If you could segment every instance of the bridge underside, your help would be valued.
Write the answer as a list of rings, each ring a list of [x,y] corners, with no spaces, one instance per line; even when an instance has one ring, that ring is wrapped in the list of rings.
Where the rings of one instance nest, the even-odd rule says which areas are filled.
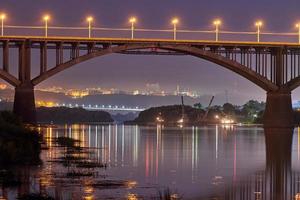
[[[2,47],[3,63],[3,67],[0,71],[0,78],[4,79],[15,87],[15,93],[14,112],[22,118],[24,122],[32,123],[36,123],[34,100],[34,86],[51,77],[75,65],[86,61],[90,59],[114,53],[142,55],[189,55],[210,61],[242,76],[266,91],[267,93],[266,103],[267,103],[264,119],[265,126],[270,127],[289,127],[293,126],[293,113],[291,101],[291,91],[300,85],[300,46],[293,44],[261,43],[243,43],[221,42],[197,41],[145,40],[99,39],[73,38],[24,38],[0,37],[0,47]],[[18,77],[13,76],[9,71],[9,50],[12,48],[17,48],[19,52],[19,58]],[[40,55],[40,74],[35,77],[31,77],[31,49],[39,49]],[[49,68],[48,54],[54,53],[56,62],[55,66]]]

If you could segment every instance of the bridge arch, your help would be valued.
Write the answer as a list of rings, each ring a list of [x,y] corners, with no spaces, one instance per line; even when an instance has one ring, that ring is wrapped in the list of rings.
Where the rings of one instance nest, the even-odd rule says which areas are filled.
[[[243,65],[235,61],[228,59],[221,55],[195,47],[184,45],[174,45],[150,44],[129,44],[127,45],[123,45],[111,47],[102,50],[89,53],[90,54],[83,55],[71,60],[56,66],[50,69],[44,73],[32,79],[32,84],[36,85],[49,78],[75,65],[91,59],[93,58],[111,54],[114,53],[119,53],[123,51],[154,48],[165,50],[168,50],[182,53],[200,58],[211,62],[221,66],[234,72],[247,79],[266,91],[276,91],[279,87],[266,78]]]
[[[9,73],[3,70],[0,70],[0,78],[7,82],[13,86],[16,87],[21,84],[21,81],[19,80],[15,77]]]
[[[300,86],[300,77],[297,77],[293,79],[286,83],[286,87],[290,90],[292,91],[296,89]]]

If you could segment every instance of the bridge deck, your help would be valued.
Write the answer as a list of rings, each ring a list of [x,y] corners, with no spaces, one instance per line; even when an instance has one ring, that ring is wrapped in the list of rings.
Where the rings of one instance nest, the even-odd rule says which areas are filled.
[[[209,46],[231,46],[235,47],[237,46],[242,47],[240,46],[250,47],[248,46],[255,47],[291,47],[300,48],[300,43],[284,42],[262,42],[240,41],[218,41],[218,42],[210,40],[184,40],[162,39],[155,39],[141,38],[137,39],[119,38],[97,38],[75,37],[56,37],[51,36],[47,37],[33,36],[0,36],[0,41],[6,41],[8,40],[14,42],[29,40],[33,42],[44,42],[46,41],[52,43],[63,42],[68,43],[72,43],[76,42],[81,43],[89,43],[93,42],[96,43],[119,44],[151,44],[151,43],[155,44],[159,43],[160,44],[173,44],[171,45],[178,44],[192,45]]]

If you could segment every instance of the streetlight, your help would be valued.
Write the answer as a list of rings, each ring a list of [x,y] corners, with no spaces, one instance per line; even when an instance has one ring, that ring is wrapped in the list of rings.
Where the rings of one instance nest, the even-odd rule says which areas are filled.
[[[1,20],[1,36],[4,36],[4,21],[6,17],[6,16],[3,12],[0,16]]]
[[[93,20],[93,17],[92,16],[88,16],[86,19],[88,23],[88,37],[91,38],[91,34],[92,28],[91,24]]]
[[[173,18],[171,22],[173,25],[173,39],[176,40],[176,37],[177,25],[179,21],[178,18]]]
[[[48,21],[50,18],[50,16],[49,15],[45,15],[43,18],[43,19],[45,22],[45,37],[48,37]]]
[[[221,24],[222,23],[221,20],[217,19],[213,21],[213,23],[215,26],[215,40],[216,42],[219,41],[219,27]]]
[[[131,17],[129,20],[129,21],[131,24],[131,39],[134,39],[134,24],[136,23],[137,19],[135,17]]]
[[[260,42],[260,28],[262,27],[263,23],[262,21],[258,21],[254,23],[256,24],[255,25],[257,28],[257,42]]]
[[[300,45],[300,22],[296,24],[296,28],[298,28],[298,42]]]

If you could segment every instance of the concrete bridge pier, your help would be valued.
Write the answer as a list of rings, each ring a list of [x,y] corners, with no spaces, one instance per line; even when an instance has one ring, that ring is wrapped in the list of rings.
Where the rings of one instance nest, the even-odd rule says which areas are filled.
[[[35,105],[34,88],[33,84],[30,82],[25,82],[27,83],[23,83],[15,88],[14,104],[13,108],[13,112],[18,116],[19,116],[24,123],[35,124],[36,124],[36,110]]]
[[[267,92],[266,105],[264,116],[264,125],[265,127],[278,128],[290,128],[294,126],[294,118],[292,106],[291,96],[291,92],[292,91],[288,90],[281,89],[277,91]]]

